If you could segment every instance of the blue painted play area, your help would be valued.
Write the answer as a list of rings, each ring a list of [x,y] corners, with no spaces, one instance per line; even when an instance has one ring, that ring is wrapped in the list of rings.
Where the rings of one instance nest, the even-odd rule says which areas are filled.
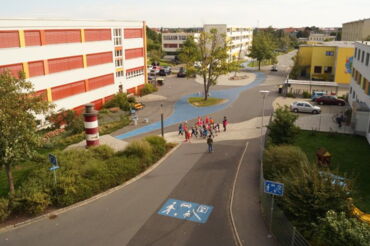
[[[164,127],[176,124],[193,119],[199,116],[205,116],[216,112],[222,110],[227,107],[231,104],[239,97],[240,93],[256,86],[263,82],[265,78],[265,74],[260,72],[255,72],[256,76],[255,80],[247,85],[243,86],[237,87],[221,90],[212,91],[210,92],[212,97],[222,98],[228,100],[225,103],[217,105],[206,107],[195,107],[187,102],[189,97],[195,97],[199,95],[196,93],[190,94],[183,97],[177,101],[175,105],[173,114],[171,116],[164,120]],[[160,129],[160,122],[158,121],[137,129],[128,132],[115,137],[121,140]]]

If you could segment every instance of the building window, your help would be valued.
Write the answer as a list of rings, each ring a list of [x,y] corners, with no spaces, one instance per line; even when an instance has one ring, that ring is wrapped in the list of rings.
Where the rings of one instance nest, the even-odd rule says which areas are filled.
[[[164,44],[164,48],[178,48],[178,45],[176,44]]]
[[[115,36],[122,36],[122,34],[121,29],[114,29],[113,34]]]
[[[357,48],[355,48],[355,52],[354,55],[356,59],[357,57]]]
[[[178,40],[178,36],[163,36],[163,39],[166,40]]]
[[[123,60],[122,59],[119,59],[115,60],[115,66],[117,67],[121,67],[123,64]]]
[[[123,77],[124,76],[124,72],[122,71],[117,71],[116,73],[116,77]]]
[[[121,51],[123,50],[115,50],[115,57],[122,57],[123,52]]]
[[[362,50],[362,55],[361,60],[362,64],[364,62],[365,54],[364,50],[363,52]]]
[[[334,56],[334,51],[326,51],[326,56]]]
[[[370,53],[367,53],[366,56],[366,62],[365,63],[367,67],[369,64],[370,57]]]
[[[321,66],[315,66],[314,69],[314,73],[321,74],[322,68]]]
[[[360,60],[361,51],[362,50],[358,49],[357,60]]]
[[[116,45],[117,46],[122,44],[122,38],[120,37],[114,37],[114,45]]]
[[[187,38],[187,36],[181,35],[180,37],[179,35],[179,40],[186,40]]]
[[[329,74],[333,73],[332,72],[332,67],[330,66],[326,67],[324,67],[324,73]]]

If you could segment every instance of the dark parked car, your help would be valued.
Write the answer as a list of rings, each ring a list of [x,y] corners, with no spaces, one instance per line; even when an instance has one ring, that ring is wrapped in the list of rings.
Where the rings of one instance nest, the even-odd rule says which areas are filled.
[[[182,77],[180,78],[186,77],[186,71],[184,67],[180,67],[178,74],[177,72],[177,77]]]
[[[336,105],[343,106],[345,105],[345,101],[342,99],[338,99],[338,98],[334,96],[324,95],[326,96],[322,96],[316,99],[316,102],[321,105],[327,104],[325,105]]]
[[[167,74],[164,68],[162,68],[161,70],[160,68],[158,75],[161,76],[166,76]]]

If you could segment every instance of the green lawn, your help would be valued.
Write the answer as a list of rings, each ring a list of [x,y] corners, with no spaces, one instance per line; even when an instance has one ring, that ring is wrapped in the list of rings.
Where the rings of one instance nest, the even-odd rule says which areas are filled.
[[[355,205],[363,211],[369,213],[370,213],[370,146],[364,137],[341,134],[319,133],[312,134],[311,131],[301,131],[297,139],[295,144],[301,147],[311,161],[315,161],[316,158],[315,153],[318,148],[323,147],[327,149],[332,154],[331,167],[332,170],[338,170],[340,174],[345,175],[350,177],[354,177],[354,197]]]
[[[206,101],[205,101],[203,97],[190,97],[188,100],[188,102],[197,107],[204,107],[216,105],[224,102],[225,100],[220,98],[216,98],[208,97]]]

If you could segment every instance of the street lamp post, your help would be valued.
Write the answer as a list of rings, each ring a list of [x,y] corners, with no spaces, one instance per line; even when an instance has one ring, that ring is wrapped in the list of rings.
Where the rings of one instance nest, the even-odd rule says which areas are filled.
[[[164,129],[163,114],[163,104],[160,105],[161,117],[161,136],[164,137]]]
[[[261,139],[260,137],[261,145],[261,159],[262,161],[263,153],[263,147],[264,143],[263,138],[264,140],[263,135],[263,129],[264,115],[265,99],[269,93],[271,91],[265,90],[261,90],[259,91],[262,96],[263,100],[262,108],[262,112],[261,127]]]

